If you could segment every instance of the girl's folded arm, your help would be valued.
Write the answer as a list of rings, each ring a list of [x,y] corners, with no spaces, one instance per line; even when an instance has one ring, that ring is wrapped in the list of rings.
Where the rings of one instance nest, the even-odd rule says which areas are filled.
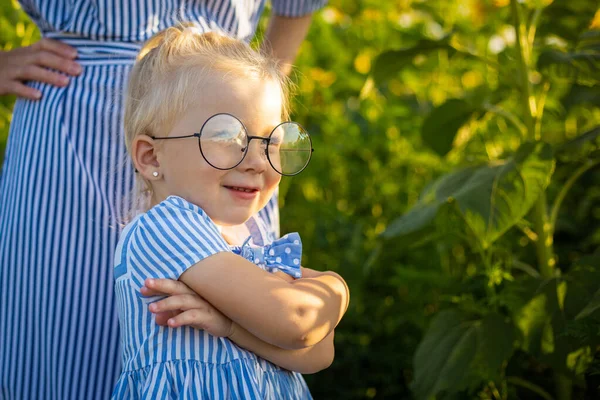
[[[325,338],[336,326],[345,312],[348,302],[349,294],[347,286],[339,275],[332,273],[325,273],[289,283],[259,268],[243,258],[232,253],[222,252],[204,259],[184,272],[179,279],[189,287],[208,301],[221,312],[259,338],[266,342],[285,349],[300,349],[315,345]]]
[[[330,333],[321,341],[315,345],[300,349],[284,349],[268,343],[261,340],[245,329],[234,322],[232,329],[232,334],[228,337],[239,346],[253,352],[260,357],[269,361],[274,364],[286,369],[304,374],[313,374],[327,368],[332,364],[335,355],[334,344],[334,330]]]

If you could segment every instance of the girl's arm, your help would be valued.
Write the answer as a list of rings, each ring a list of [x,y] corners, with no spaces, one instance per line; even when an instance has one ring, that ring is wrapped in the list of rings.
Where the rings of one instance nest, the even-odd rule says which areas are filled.
[[[220,312],[181,282],[164,279],[148,279],[141,291],[146,296],[167,295],[168,297],[150,305],[150,309],[156,316],[156,323],[160,325],[167,325],[172,327],[189,326],[206,331],[214,336],[227,337],[238,345],[283,368],[305,374],[316,373],[330,366],[334,358],[333,332],[316,345],[298,350],[291,350],[283,349],[260,340],[242,327],[234,323]]]
[[[204,259],[188,269],[180,276],[180,280],[232,320],[263,341],[285,349],[300,349],[312,346],[320,342],[331,333],[345,312],[349,301],[349,293],[347,285],[337,273],[329,272],[288,282],[263,270],[241,257],[232,253],[221,252]]]
[[[241,347],[251,351],[260,357],[265,359],[285,369],[305,374],[310,374],[318,372],[329,367],[332,363],[335,355],[334,348],[334,331],[332,331],[320,342],[312,346],[300,349],[291,350],[283,349],[265,342],[255,336],[234,322],[232,325],[232,333],[227,337]]]

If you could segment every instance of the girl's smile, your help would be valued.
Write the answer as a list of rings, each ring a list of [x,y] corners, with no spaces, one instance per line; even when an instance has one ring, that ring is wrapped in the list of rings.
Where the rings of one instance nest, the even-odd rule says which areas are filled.
[[[259,193],[259,189],[250,187],[242,186],[223,186],[227,189],[230,190],[233,197],[238,198],[244,200],[252,200],[257,197]]]

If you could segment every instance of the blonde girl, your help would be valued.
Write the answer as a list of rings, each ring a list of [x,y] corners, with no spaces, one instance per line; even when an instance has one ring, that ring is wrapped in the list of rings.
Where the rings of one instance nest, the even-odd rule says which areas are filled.
[[[287,121],[287,86],[274,60],[253,50],[245,43],[213,33],[201,34],[189,27],[170,28],[148,42],[132,72],[127,93],[125,117],[126,144],[138,174],[141,213],[124,228],[115,256],[116,293],[123,343],[123,372],[113,393],[113,398],[302,399],[312,398],[300,372],[314,372],[328,366],[333,359],[333,331],[347,308],[349,293],[343,278],[332,272],[322,273],[300,267],[301,245],[298,234],[287,235],[271,244],[247,240],[241,246],[222,230],[248,222],[268,203],[283,175],[295,175],[307,166],[312,150],[309,134],[298,124]],[[145,296],[152,281],[176,279],[215,308],[215,323],[206,331],[188,326],[161,326],[151,311],[157,298]]]

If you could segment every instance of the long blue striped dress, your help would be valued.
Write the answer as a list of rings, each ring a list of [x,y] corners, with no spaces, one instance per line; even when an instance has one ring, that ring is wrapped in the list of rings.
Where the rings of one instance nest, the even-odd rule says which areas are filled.
[[[123,340],[123,371],[113,393],[113,398],[130,400],[149,399],[198,399],[215,400],[238,399],[275,400],[300,400],[311,399],[310,393],[301,375],[278,367],[237,346],[227,338],[214,337],[203,331],[189,327],[173,328],[159,326],[154,323],[154,317],[147,307],[157,297],[145,297],[139,292],[146,278],[161,278],[178,279],[182,273],[203,259],[217,253],[232,251],[206,213],[199,207],[177,196],[171,196],[125,226],[115,254],[116,297]],[[282,261],[291,250],[291,240],[282,237],[283,244],[270,249],[279,263],[291,263],[292,259]],[[275,255],[276,248],[287,249]]]
[[[133,179],[122,140],[122,114],[121,93],[140,45],[154,34],[178,21],[195,21],[202,29],[220,29],[240,38],[251,39],[265,0],[215,0],[201,1],[151,0],[122,1],[94,0],[31,0],[22,2],[23,8],[39,27],[44,36],[61,40],[77,48],[84,72],[63,89],[39,83],[30,83],[44,94],[40,101],[18,100],[15,105],[0,183],[0,400],[47,399],[107,399],[121,370],[119,354],[119,335],[113,287],[112,261]],[[325,0],[272,0],[275,13],[287,16],[298,16],[317,10]],[[260,214],[275,230],[278,222],[276,198]]]

